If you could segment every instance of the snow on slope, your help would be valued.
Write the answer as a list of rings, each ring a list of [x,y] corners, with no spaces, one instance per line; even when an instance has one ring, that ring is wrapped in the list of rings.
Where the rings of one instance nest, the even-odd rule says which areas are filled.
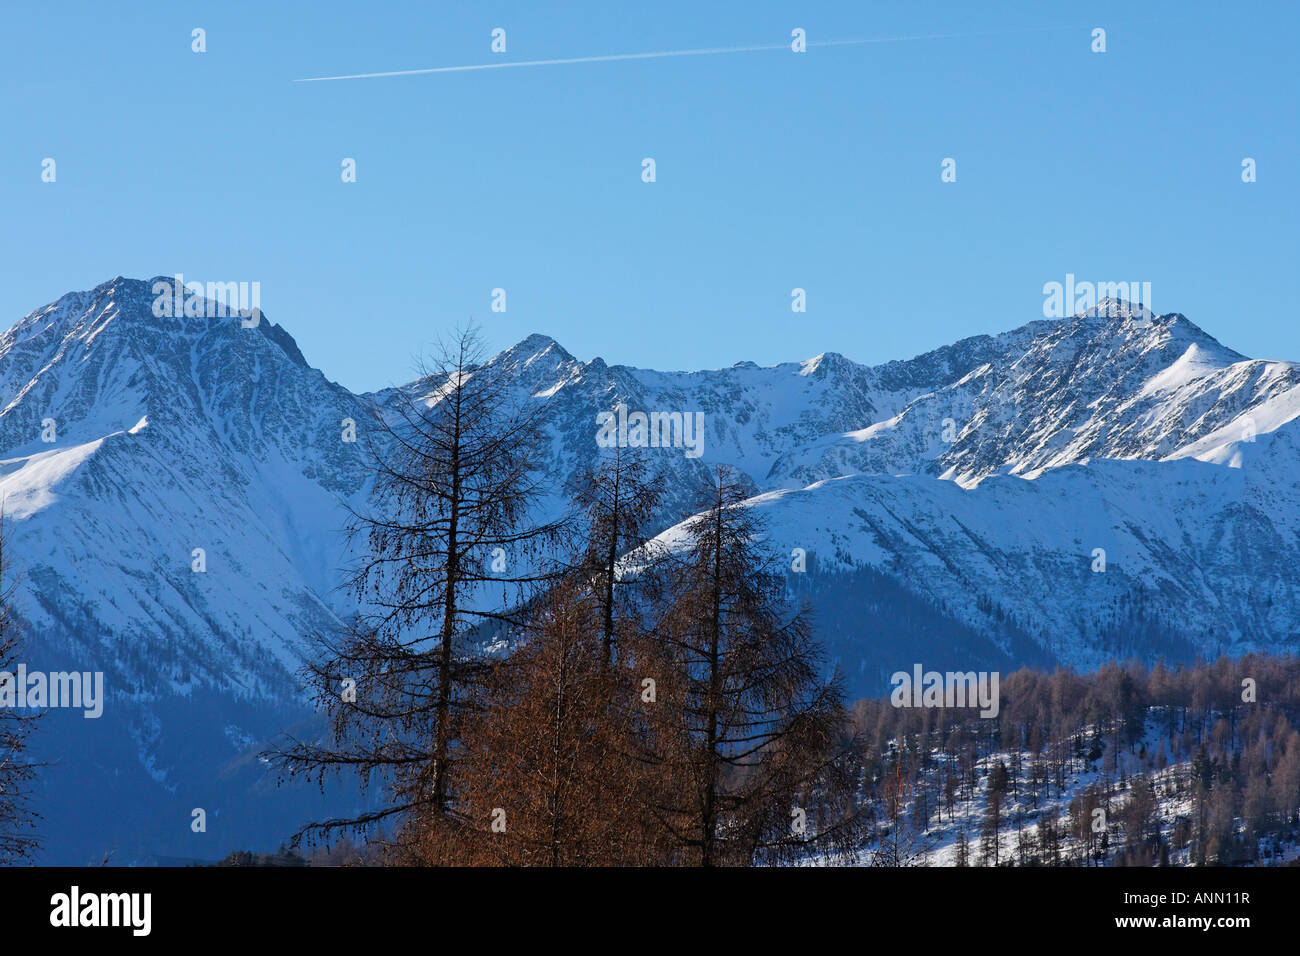
[[[328,618],[343,554],[337,545],[344,500],[363,494],[366,477],[356,446],[340,442],[343,416],[362,417],[363,403],[292,358],[262,329],[243,329],[234,319],[154,318],[147,283],[118,279],[88,293],[69,295],[26,319],[0,339],[0,376],[18,396],[0,415],[0,441],[19,456],[5,464],[0,491],[16,524],[13,535],[29,578],[44,582],[26,611],[36,629],[54,628],[73,608],[95,619],[98,643],[139,639],[156,646],[136,664],[123,667],[121,686],[183,686],[193,679],[242,693],[283,694],[302,659],[297,645]],[[206,572],[193,572],[194,549],[204,549]]]
[[[12,520],[8,545],[21,574],[18,608],[30,626],[27,662],[32,669],[103,670],[108,701],[101,721],[58,712],[49,715],[40,743],[51,762],[45,799],[49,861],[80,862],[113,849],[101,842],[118,834],[119,862],[146,861],[151,852],[206,858],[185,827],[162,828],[183,802],[212,809],[212,845],[289,831],[301,821],[303,799],[275,808],[261,780],[226,766],[240,757],[239,741],[259,741],[309,715],[295,678],[310,636],[336,620],[344,502],[364,500],[368,480],[357,445],[340,442],[342,417],[363,421],[369,406],[305,365],[288,338],[268,323],[248,330],[232,319],[156,318],[149,283],[118,278],[89,292],[64,296],[0,336],[0,380],[11,399],[0,414],[0,495]],[[196,571],[196,549],[202,549],[204,571]]]
[[[19,458],[0,461],[0,501],[4,502],[6,516],[15,519],[25,518],[54,504],[58,499],[53,488],[71,474],[102,445],[103,438],[59,451],[42,452]]]
[[[631,410],[705,413],[704,457],[687,459],[681,449],[652,449],[668,493],[661,528],[696,510],[717,463],[736,468],[773,524],[774,554],[802,546],[817,557],[807,583],[840,659],[857,663],[858,689],[868,689],[898,647],[962,631],[962,653],[1090,664],[1113,652],[1115,632],[1140,619],[1142,652],[1290,647],[1297,637],[1298,366],[1240,357],[1176,313],[1136,324],[1125,308],[970,338],[912,359],[868,368],[834,353],[763,369],[747,361],[718,371],[662,372],[578,360],[545,335],[533,335],[490,360],[488,373],[508,376],[520,400],[540,403],[547,417],[554,492],[541,508],[557,513],[565,479],[597,459],[596,413],[624,403]],[[40,308],[0,336],[0,482],[24,574],[22,609],[34,627],[34,655],[105,672],[123,743],[120,753],[82,727],[68,728],[76,746],[113,754],[112,772],[125,774],[123,759],[170,793],[247,770],[246,747],[307,714],[294,677],[311,635],[349,611],[340,584],[346,507],[366,504],[369,486],[363,444],[341,441],[342,420],[351,417],[361,431],[398,393],[351,394],[310,367],[287,332],[266,320],[251,330],[232,319],[154,317],[150,282],[118,278]],[[171,807],[142,783],[128,794],[153,814]],[[419,379],[401,390],[433,399],[440,382]],[[1091,572],[1093,548],[1107,549],[1107,572]],[[192,571],[195,548],[205,549],[206,571]]]
[[[797,485],[848,473],[929,474],[973,485],[996,473],[1036,476],[1045,470],[1098,458],[1158,460],[1186,456],[1186,449],[1255,410],[1261,414],[1256,431],[1263,432],[1285,420],[1263,413],[1273,402],[1292,409],[1300,399],[1300,367],[1292,363],[1251,361],[1226,348],[1178,314],[1154,317],[1145,328],[1126,319],[1088,313],[1042,329],[1021,351],[1020,344],[999,359],[976,368],[954,382],[916,397],[896,414],[840,435],[827,435],[787,455],[781,465]]]
[[[1208,655],[1293,647],[1300,634],[1300,456],[1297,452],[1298,422],[1259,439],[1240,468],[1228,468],[1193,460],[1161,462],[1107,460],[1049,470],[1033,481],[1010,475],[991,476],[972,488],[924,476],[855,475],[822,481],[800,490],[768,492],[746,502],[765,517],[773,559],[787,559],[795,547],[807,552],[819,575],[843,575],[865,567],[884,573],[979,631],[991,628],[990,611],[973,600],[981,595],[1060,662],[1092,668],[1114,654],[1109,635],[1149,613],[1194,650]],[[681,543],[684,522],[659,536],[669,548]],[[1098,569],[1096,548],[1104,550],[1104,571]]]

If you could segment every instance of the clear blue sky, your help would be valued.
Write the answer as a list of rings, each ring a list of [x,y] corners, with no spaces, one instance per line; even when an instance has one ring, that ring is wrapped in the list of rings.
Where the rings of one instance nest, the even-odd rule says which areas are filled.
[[[0,206],[0,326],[71,289],[87,288],[116,274],[260,282],[265,314],[292,331],[311,363],[358,391],[408,379],[414,358],[442,329],[473,315],[497,348],[537,331],[552,335],[577,356],[664,369],[801,359],[829,349],[866,363],[905,357],[970,334],[1001,331],[1041,316],[1045,281],[1151,281],[1156,311],[1181,311],[1232,347],[1257,356],[1300,360],[1295,288],[1300,245],[1300,140],[1296,102],[1300,5],[1287,2],[797,2],[501,3],[36,2],[7,0],[0,9]],[[565,65],[300,84],[301,77],[540,59],[788,43],[792,27],[804,27],[810,42],[940,34],[953,38]],[[808,313],[791,314],[790,289],[807,289]],[[1092,27],[1107,29],[1107,53],[1090,52]],[[357,159],[357,183],[340,182],[342,158]],[[492,288],[507,289],[507,312],[489,311]],[[492,28],[507,30],[507,53],[490,52]],[[1242,184],[1240,162],[1257,159],[1258,182]],[[657,160],[657,183],[641,182],[642,157]],[[944,157],[957,160],[957,183],[939,181]],[[206,29],[207,53],[191,53],[192,28]],[[57,160],[57,182],[41,183],[42,158]]]

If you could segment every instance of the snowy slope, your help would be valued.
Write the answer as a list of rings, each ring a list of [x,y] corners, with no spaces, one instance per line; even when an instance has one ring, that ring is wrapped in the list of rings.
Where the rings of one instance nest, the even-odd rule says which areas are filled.
[[[809,555],[808,586],[823,615],[834,610],[818,599],[821,581],[836,582],[866,569],[886,575],[976,631],[990,634],[1006,619],[1056,661],[1090,669],[1121,651],[1113,641],[1135,631],[1165,643],[1157,647],[1130,646],[1121,650],[1146,656],[1163,653],[1183,656],[1293,649],[1300,633],[1300,424],[1295,421],[1246,445],[1236,468],[1190,459],[1163,462],[1102,460],[1048,470],[1032,481],[1015,475],[994,475],[971,488],[924,476],[853,475],[819,482],[801,490],[768,492],[747,502],[765,517],[773,559],[787,561],[796,547]],[[862,670],[854,653],[878,651],[865,633],[839,651],[850,674]],[[907,647],[878,666],[888,674],[914,661]],[[670,547],[681,540],[683,524],[659,536]],[[873,691],[869,684],[854,688],[864,694]]]
[[[864,367],[834,353],[763,369],[749,362],[718,371],[662,372],[576,359],[546,335],[534,335],[490,360],[488,373],[508,376],[520,400],[542,404],[550,432],[548,514],[562,508],[564,480],[598,458],[596,414],[623,404],[633,411],[703,412],[706,438],[699,460],[676,448],[651,449],[669,493],[660,525],[666,529],[698,507],[715,463],[737,468],[770,522],[774,560],[800,546],[812,556],[807,575],[790,581],[816,601],[820,629],[859,693],[875,693],[880,673],[920,658],[1088,666],[1118,651],[1149,655],[1292,648],[1298,635],[1300,366],[1244,358],[1178,315],[1135,317],[1124,303],[1104,303],[1090,313],[965,340],[906,361]],[[236,845],[274,842],[311,815],[301,794],[275,795],[253,755],[269,735],[311,717],[294,678],[312,634],[349,610],[342,582],[346,510],[368,500],[364,444],[342,441],[342,420],[354,419],[361,434],[397,393],[351,394],[310,367],[287,332],[264,318],[255,329],[231,319],[154,317],[150,282],[118,278],[37,309],[0,337],[0,487],[22,573],[21,611],[32,626],[30,664],[104,670],[111,702],[101,723],[55,715],[46,742],[62,757],[50,794],[64,837],[51,842],[55,857],[83,863],[101,832],[122,833],[121,857],[222,855]],[[191,808],[213,805],[207,843],[188,829]],[[418,379],[402,390],[434,401],[439,383]],[[1106,572],[1092,571],[1094,548],[1106,549]],[[193,571],[194,549],[203,548],[207,570]],[[89,794],[106,779],[117,781],[99,800]]]
[[[22,571],[20,610],[31,626],[29,667],[104,671],[109,700],[99,722],[62,712],[50,713],[43,741],[55,766],[46,776],[51,858],[80,862],[114,847],[80,842],[75,833],[124,833],[117,855],[127,862],[152,852],[203,858],[210,852],[187,823],[192,807],[211,808],[211,850],[223,855],[233,834],[216,823],[223,810],[229,820],[254,780],[228,784],[229,762],[282,727],[308,717],[294,678],[309,636],[335,617],[344,500],[364,498],[366,479],[357,447],[340,442],[342,417],[363,417],[368,406],[309,367],[265,323],[250,330],[229,319],[154,318],[148,284],[118,278],[88,293],[72,294],[29,316],[0,338],[0,380],[9,398],[0,419],[0,492],[12,521],[10,547]],[[154,845],[131,843],[127,833],[171,815],[171,831]],[[195,549],[203,549],[206,571],[194,571]]]

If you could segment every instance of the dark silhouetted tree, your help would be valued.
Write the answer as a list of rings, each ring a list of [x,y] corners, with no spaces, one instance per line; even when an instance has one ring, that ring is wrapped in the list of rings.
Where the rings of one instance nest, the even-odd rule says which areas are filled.
[[[720,469],[711,507],[685,524],[682,546],[666,560],[673,585],[651,635],[633,654],[637,667],[657,682],[657,703],[647,708],[649,727],[643,756],[664,782],[651,811],[687,856],[687,861],[707,866],[776,862],[817,851],[848,852],[858,847],[862,817],[856,794],[856,768],[839,681],[828,672],[805,611],[787,608],[783,580],[762,548],[762,528],[755,510],[745,506],[742,488]]]
[[[471,326],[440,347],[433,366],[414,387],[396,394],[371,446],[377,480],[371,509],[354,514],[351,530],[363,553],[350,582],[362,610],[343,636],[322,638],[322,657],[308,669],[319,700],[332,719],[332,740],[322,744],[299,742],[276,753],[287,773],[317,777],[335,771],[354,771],[364,783],[381,782],[386,795],[382,806],[348,819],[312,824],[303,833],[322,834],[343,827],[366,829],[391,817],[415,822],[415,832],[427,835],[429,825],[462,825],[455,808],[458,750],[464,719],[476,711],[493,662],[485,642],[507,643],[523,634],[528,596],[544,578],[541,563],[555,545],[556,525],[533,523],[534,507],[543,492],[540,404],[515,394],[509,374],[486,364],[478,335]]]

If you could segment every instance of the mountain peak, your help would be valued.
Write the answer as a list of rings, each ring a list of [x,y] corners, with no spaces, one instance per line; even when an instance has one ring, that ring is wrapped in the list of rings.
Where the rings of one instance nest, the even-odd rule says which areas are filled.
[[[843,368],[851,366],[851,362],[838,352],[828,351],[817,355],[800,363],[800,376],[817,376],[835,372]]]
[[[552,346],[559,348],[559,343],[551,336],[541,333],[533,332],[514,346],[511,350],[529,351],[534,352],[543,351]]]
[[[111,319],[120,314],[129,315],[133,321],[143,321],[156,331],[155,322],[167,325],[190,318],[209,326],[208,320],[227,322],[256,316],[258,323],[252,327],[273,343],[294,363],[305,368],[310,366],[293,337],[284,327],[268,320],[257,304],[259,296],[249,288],[249,283],[194,283],[195,287],[202,287],[204,294],[192,293],[197,305],[197,315],[188,315],[186,302],[192,292],[182,292],[180,310],[176,309],[175,276],[157,275],[145,281],[117,275],[87,290],[67,293],[49,305],[33,313],[28,319],[61,312],[71,322],[83,321],[93,309],[96,318]],[[159,315],[159,299],[168,296]],[[206,294],[219,288],[217,297]]]
[[[1142,303],[1136,303],[1122,298],[1106,297],[1097,302],[1095,306],[1076,314],[1073,318],[1089,318],[1093,317],[1135,319],[1141,322],[1149,322],[1155,317],[1150,308]]]
[[[545,356],[562,361],[574,361],[573,356],[569,353],[552,337],[539,333],[531,333],[524,339],[499,354],[493,361],[503,361],[511,364],[518,363],[528,364]]]
[[[1147,305],[1120,298],[1107,297],[1102,299],[1093,307],[1075,314],[1058,334],[1064,334],[1072,338],[1091,338],[1099,332],[1106,337],[1121,332],[1129,344],[1144,343],[1164,348],[1196,346],[1200,351],[1227,365],[1242,360],[1245,356],[1224,345],[1181,313],[1156,314]]]

